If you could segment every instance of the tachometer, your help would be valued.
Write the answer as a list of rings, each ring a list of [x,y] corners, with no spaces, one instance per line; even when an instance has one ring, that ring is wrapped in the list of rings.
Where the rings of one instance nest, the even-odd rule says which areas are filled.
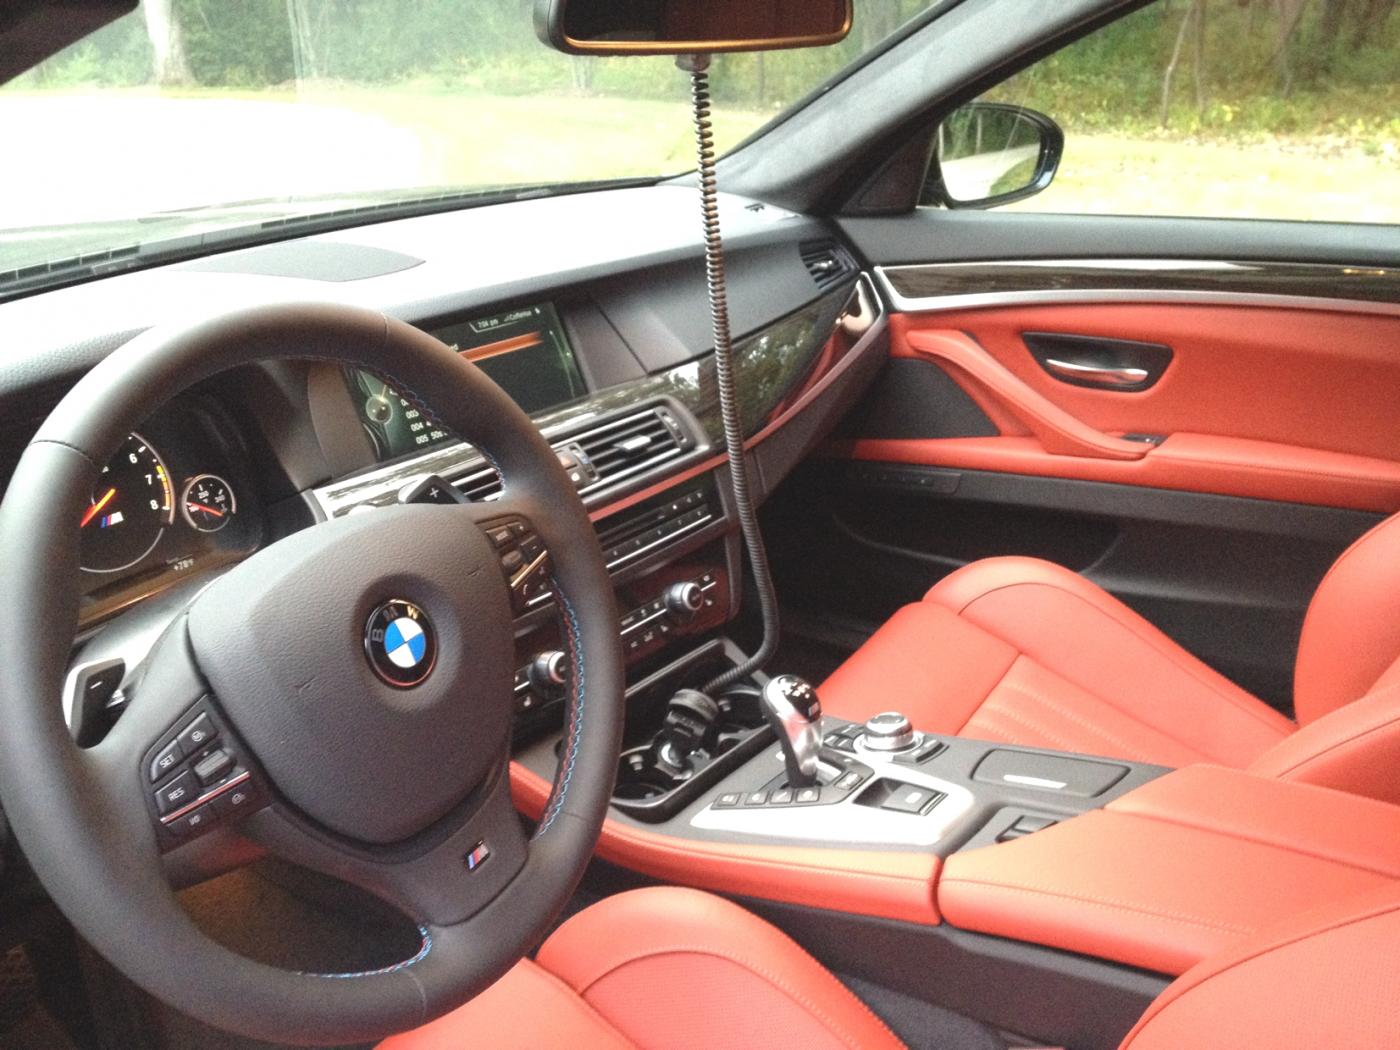
[[[224,479],[212,474],[202,474],[189,481],[184,488],[181,503],[182,514],[189,525],[198,531],[206,533],[217,532],[227,525],[236,511],[236,501],[232,488]]]
[[[164,462],[154,448],[138,434],[132,433],[102,470],[88,506],[81,519],[81,564],[83,569],[96,573],[112,573],[131,567],[149,554],[173,520],[174,502],[172,487]]]

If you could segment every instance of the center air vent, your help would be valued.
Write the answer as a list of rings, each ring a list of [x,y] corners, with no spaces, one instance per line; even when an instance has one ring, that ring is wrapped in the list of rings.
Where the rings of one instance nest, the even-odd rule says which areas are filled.
[[[566,451],[587,461],[590,479],[581,490],[585,492],[626,479],[680,455],[693,446],[693,440],[671,410],[663,406],[654,406],[595,426],[553,445],[562,455]],[[502,491],[501,479],[492,467],[483,467],[454,482],[473,503],[496,499]]]
[[[500,477],[492,467],[485,467],[458,480],[456,485],[470,501],[477,502],[496,499],[503,489]]]
[[[654,406],[600,425],[571,438],[571,443],[581,447],[599,476],[589,488],[611,484],[640,473],[680,455],[691,446],[691,439],[671,410],[661,406]]]
[[[803,262],[819,288],[824,290],[839,283],[856,272],[856,265],[847,252],[832,238],[799,243],[799,251]]]

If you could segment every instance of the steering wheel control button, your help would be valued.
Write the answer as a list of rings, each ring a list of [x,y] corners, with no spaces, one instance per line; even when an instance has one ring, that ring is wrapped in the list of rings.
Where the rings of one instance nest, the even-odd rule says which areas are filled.
[[[215,801],[220,815],[233,815],[253,808],[254,791],[250,784],[245,784],[231,789],[218,796]]]
[[[515,616],[523,615],[538,600],[548,593],[542,581],[547,560],[546,548],[527,522],[518,518],[507,518],[485,523],[481,527],[495,548],[504,576],[511,589],[512,611]]]
[[[187,771],[181,773],[167,784],[156,791],[158,809],[162,815],[174,812],[192,803],[199,796],[199,786],[194,775]]]
[[[193,765],[193,772],[202,785],[207,786],[221,782],[235,766],[235,760],[229,752],[221,748],[216,748],[197,760]]]
[[[206,804],[198,807],[190,812],[167,825],[174,834],[183,837],[201,832],[217,820],[219,816],[216,806],[212,804]]]
[[[150,778],[153,783],[157,782],[176,769],[184,757],[184,753],[179,740],[172,741],[162,749],[151,763]]]
[[[422,608],[407,600],[393,599],[382,604],[371,614],[365,628],[365,649],[370,665],[381,680],[397,688],[410,688],[421,683],[431,674],[437,655],[436,635],[430,621]]]
[[[197,753],[217,737],[217,731],[210,717],[206,714],[201,714],[179,734],[178,742],[187,756]]]

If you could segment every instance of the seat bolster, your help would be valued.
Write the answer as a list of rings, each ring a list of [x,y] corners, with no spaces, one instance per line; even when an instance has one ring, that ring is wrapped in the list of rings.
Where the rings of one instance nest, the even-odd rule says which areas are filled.
[[[824,713],[858,723],[882,711],[901,710],[924,732],[957,734],[1018,658],[1013,646],[966,622],[940,605],[922,601],[899,609],[878,631],[819,687]]]
[[[1375,690],[1400,655],[1400,513],[1381,522],[1350,546],[1332,566],[1317,589],[1307,611],[1299,643],[1294,686],[1296,714],[1303,725]]]
[[[1378,1047],[1395,1045],[1400,1013],[1395,990],[1400,984],[1400,891],[1393,885],[1299,915],[1197,965],[1174,982],[1150,1007],[1121,1045],[1120,1050],[1312,1050],[1319,1047]]]
[[[569,919],[540,949],[536,961],[566,983],[614,1026],[639,1046],[682,1050],[719,1047],[770,1048],[897,1048],[903,1045],[865,1005],[784,933],[732,903],[710,894],[677,887],[654,887],[612,896]]]
[[[1370,695],[1321,716],[1266,751],[1251,764],[1248,771],[1260,776],[1299,781],[1400,805],[1400,780],[1394,773],[1400,766],[1400,672],[1400,662],[1382,680],[1384,684]]]

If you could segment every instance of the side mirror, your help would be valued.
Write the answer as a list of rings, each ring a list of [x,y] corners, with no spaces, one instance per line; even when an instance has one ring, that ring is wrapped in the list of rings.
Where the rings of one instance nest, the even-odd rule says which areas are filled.
[[[766,50],[820,46],[841,42],[852,25],[852,0],[535,0],[535,31],[543,42],[565,53],[595,55],[672,55]]]
[[[937,129],[928,173],[919,203],[941,205],[951,208],[988,208],[1030,197],[1049,186],[1055,175],[1063,152],[1064,136],[1059,126],[1047,116],[1025,108],[999,103],[971,102],[954,111]]]

